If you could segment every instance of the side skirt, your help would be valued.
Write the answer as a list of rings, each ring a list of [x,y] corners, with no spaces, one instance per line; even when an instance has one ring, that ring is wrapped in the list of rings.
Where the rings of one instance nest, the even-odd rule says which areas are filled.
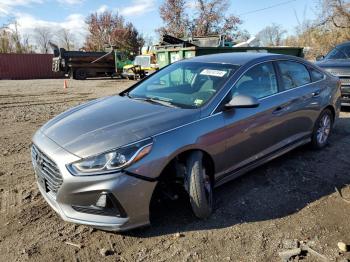
[[[231,172],[226,174],[218,180],[215,183],[215,187],[217,187],[244,174],[253,169],[278,157],[300,146],[308,143],[312,141],[310,137],[306,137],[299,140],[293,143],[279,149],[259,159],[237,169]]]

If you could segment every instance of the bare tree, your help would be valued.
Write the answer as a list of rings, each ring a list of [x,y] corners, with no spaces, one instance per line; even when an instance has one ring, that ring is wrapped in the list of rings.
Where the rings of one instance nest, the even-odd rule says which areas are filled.
[[[53,36],[52,30],[48,27],[38,27],[34,29],[34,38],[38,48],[41,53],[45,53],[45,54],[49,53],[50,47],[49,43]]]
[[[75,45],[74,43],[75,41],[74,35],[68,30],[70,29],[62,28],[57,33],[57,37],[59,45],[60,46],[64,48],[69,51],[69,50],[73,50]]]
[[[230,1],[226,0],[196,0],[197,4],[195,5],[197,17],[193,19],[191,29],[192,35],[199,36],[204,36],[212,34],[226,34],[228,35],[233,33],[233,31],[238,30],[238,25],[242,22],[237,16],[231,15],[226,15],[228,9],[230,5]]]
[[[155,44],[155,40],[153,36],[151,35],[148,35],[144,36],[144,38],[145,46],[149,46],[149,47]]]
[[[24,51],[22,52],[25,53],[35,53],[34,46],[31,44],[30,37],[29,35],[22,35],[22,47]]]
[[[157,30],[159,32],[167,33],[180,38],[188,35],[195,36],[206,36],[212,34],[224,34],[230,37],[238,30],[238,25],[241,24],[241,20],[236,16],[226,14],[230,4],[230,0],[194,0],[193,3],[192,8],[194,12],[190,14],[185,11],[186,7],[188,7],[188,1],[184,0],[165,0],[159,11],[165,25]]]
[[[165,25],[157,30],[161,35],[165,34],[169,34],[176,37],[180,38],[185,37],[188,33],[188,24],[189,22],[187,14],[185,12],[186,4],[186,0],[165,0],[163,4],[159,8],[160,15]]]
[[[8,53],[12,52],[11,39],[10,32],[5,28],[1,28],[0,31],[0,53]]]
[[[239,43],[247,41],[251,36],[249,32],[246,30],[237,30],[234,35],[232,35],[231,39],[228,40],[231,40],[236,43]]]
[[[314,59],[319,55],[324,55],[337,44],[350,40],[350,2],[343,0],[319,0],[316,10],[319,10],[318,18],[314,20],[307,20],[305,17],[303,22],[298,21],[299,25],[297,26],[295,35],[287,37],[285,41],[285,45],[308,47],[308,51],[306,54],[306,59]]]
[[[286,29],[285,31],[281,26],[276,24],[271,24],[273,25],[268,26],[263,29],[257,34],[257,38],[259,39],[261,45],[266,46],[278,46],[282,44],[283,37],[286,33]]]
[[[0,29],[0,53],[29,53],[33,52],[33,47],[29,43],[29,37],[27,36],[23,37],[20,33],[17,21],[14,20],[14,21],[2,26]]]
[[[21,36],[18,29],[18,25],[17,21],[14,21],[13,25],[14,29],[13,28],[11,36],[14,47],[16,53],[21,53],[25,52],[25,51],[22,45],[21,40]]]
[[[334,27],[344,29],[350,29],[350,5],[349,1],[341,0],[322,0],[321,5],[322,6],[321,19],[320,25],[322,25],[326,24],[330,22],[332,23]]]

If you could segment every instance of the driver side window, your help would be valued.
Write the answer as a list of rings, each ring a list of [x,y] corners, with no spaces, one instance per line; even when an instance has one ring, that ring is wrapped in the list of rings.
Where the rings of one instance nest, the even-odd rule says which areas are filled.
[[[241,77],[232,89],[231,92],[231,98],[236,95],[240,94],[252,96],[258,99],[269,96],[278,92],[277,81],[275,71],[272,62],[268,62],[257,65],[246,72]]]

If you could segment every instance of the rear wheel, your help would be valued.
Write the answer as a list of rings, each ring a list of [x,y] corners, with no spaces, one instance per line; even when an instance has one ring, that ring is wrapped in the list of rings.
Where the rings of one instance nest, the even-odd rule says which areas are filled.
[[[191,206],[194,213],[197,218],[203,219],[209,217],[212,212],[213,206],[213,188],[211,180],[209,175],[206,169],[203,165],[203,156],[202,152],[198,151],[192,153],[187,160],[186,170],[187,168],[186,177],[186,187],[189,194]]]
[[[80,69],[82,68],[78,69],[75,72],[75,79],[80,80],[85,80],[87,77],[87,71],[84,69]]]
[[[326,146],[328,142],[329,137],[331,133],[333,124],[333,116],[332,112],[328,109],[325,109],[320,115],[318,119],[315,124],[314,130],[313,131],[311,145],[312,143],[313,148],[318,149],[320,149]]]

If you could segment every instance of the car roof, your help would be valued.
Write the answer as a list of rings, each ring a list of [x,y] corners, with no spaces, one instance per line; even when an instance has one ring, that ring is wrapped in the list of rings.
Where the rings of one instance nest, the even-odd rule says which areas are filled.
[[[228,64],[238,65],[240,66],[257,59],[263,59],[263,60],[267,59],[286,58],[291,58],[289,57],[291,56],[268,53],[248,52],[234,52],[230,53],[222,53],[207,55],[199,56],[188,59],[185,60],[189,62],[223,63]]]
[[[346,41],[348,42],[344,42],[342,43],[337,45],[336,47],[338,47],[350,45],[350,41]]]

